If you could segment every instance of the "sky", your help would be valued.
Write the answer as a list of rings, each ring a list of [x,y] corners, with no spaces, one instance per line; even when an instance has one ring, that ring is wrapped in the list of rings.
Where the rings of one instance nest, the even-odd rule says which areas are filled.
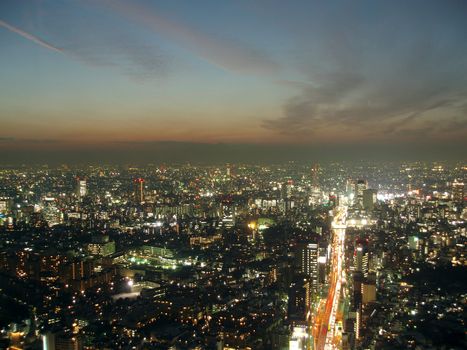
[[[24,161],[78,160],[147,161],[238,161],[378,158],[465,159],[467,145],[467,2],[463,0],[276,1],[272,0],[257,1],[41,0],[1,0],[0,5],[0,140],[1,162]]]

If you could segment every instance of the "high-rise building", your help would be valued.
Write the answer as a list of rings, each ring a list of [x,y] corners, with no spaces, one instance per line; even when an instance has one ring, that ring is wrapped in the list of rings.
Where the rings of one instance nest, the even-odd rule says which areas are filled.
[[[291,323],[291,327],[303,325],[306,325],[307,320],[309,315],[311,304],[311,286],[309,277],[303,274],[298,274],[294,279],[289,287],[288,313],[288,317]]]
[[[87,184],[86,179],[78,177],[76,179],[76,190],[75,188],[77,198],[80,199],[82,199],[87,193]]]
[[[373,272],[368,274],[363,283],[361,286],[362,299],[362,303],[365,304],[373,302],[376,300],[376,274]]]
[[[233,202],[227,199],[222,201],[221,206],[221,213],[222,223],[224,227],[233,227],[235,224],[235,207]]]
[[[100,256],[107,256],[115,253],[116,247],[115,249],[116,246],[114,241],[109,241],[108,236],[103,236],[107,238],[99,240],[97,240],[93,239],[93,242],[87,244],[86,248],[88,253],[91,255]]]
[[[321,203],[322,198],[320,189],[319,184],[318,176],[319,170],[319,165],[316,164],[312,166],[311,173],[311,184],[310,203],[313,205],[317,205]]]
[[[347,179],[346,183],[345,184],[345,193],[349,199],[349,204],[351,205],[355,204],[356,199],[355,196],[355,190],[356,184],[355,186],[355,181],[351,179]]]
[[[361,180],[361,179],[357,181],[356,186],[355,195],[356,193],[356,200],[355,202],[358,207],[363,208],[363,196],[364,190],[366,190],[368,185],[366,180]]]
[[[368,244],[366,241],[362,240],[357,240],[356,245],[354,259],[354,271],[364,273],[362,274],[366,277],[368,275],[369,269],[369,258],[370,260],[368,249]]]
[[[373,211],[375,205],[377,201],[377,190],[373,189],[365,189],[363,192],[363,208],[368,211]]]
[[[319,258],[319,249],[318,244],[314,243],[303,243],[298,245],[297,264],[301,273],[309,277],[311,286],[311,290],[315,295],[318,291],[319,279],[319,266],[318,262]]]
[[[453,181],[452,186],[452,200],[457,203],[463,203],[464,197],[464,183],[456,179],[456,180]]]
[[[134,188],[133,193],[134,201],[137,203],[143,203],[144,201],[144,179],[142,178],[138,178],[134,179]]]

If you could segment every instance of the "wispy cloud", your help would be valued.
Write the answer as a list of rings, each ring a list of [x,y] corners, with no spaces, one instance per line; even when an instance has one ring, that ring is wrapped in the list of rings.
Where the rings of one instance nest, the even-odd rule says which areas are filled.
[[[63,142],[62,140],[56,139],[52,139],[44,138],[46,139],[32,138],[18,138],[10,136],[5,136],[7,137],[0,137],[0,143],[17,144],[53,144]]]
[[[144,26],[158,34],[164,35],[199,57],[206,61],[223,69],[239,73],[252,74],[270,74],[276,72],[280,66],[263,52],[251,46],[231,38],[217,36],[211,33],[203,32],[193,27],[169,17],[158,14],[152,8],[135,2],[109,1],[101,1],[115,11],[124,17]]]
[[[462,108],[467,102],[467,78],[461,72],[467,68],[465,59],[466,47],[459,47],[455,40],[436,38],[434,32],[422,27],[406,37],[404,29],[372,25],[373,33],[369,38],[367,28],[358,26],[358,22],[341,28],[337,21],[322,35],[318,59],[305,63],[303,69],[304,82],[279,82],[298,89],[298,93],[283,104],[283,117],[263,120],[263,127],[283,135],[311,140],[322,135],[341,135],[345,132],[347,138],[370,137],[387,139],[402,135],[410,135],[416,138],[453,134],[460,135],[461,130],[442,128],[453,121],[467,121],[466,115]],[[416,25],[423,26],[433,22],[427,21]],[[423,128],[428,123],[436,127]],[[422,129],[421,133],[411,132]]]
[[[0,26],[7,29],[12,32],[21,36],[39,45],[52,51],[54,51],[63,54],[64,50],[53,45],[43,40],[36,36],[22,30],[2,20],[0,20]]]

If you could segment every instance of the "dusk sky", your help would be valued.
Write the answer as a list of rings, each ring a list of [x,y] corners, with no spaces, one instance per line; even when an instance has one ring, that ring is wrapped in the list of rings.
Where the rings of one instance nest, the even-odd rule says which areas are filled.
[[[399,156],[415,151],[426,156],[464,158],[467,147],[467,4],[466,0],[420,1],[248,1],[41,0],[1,0],[0,6],[0,148],[8,161],[49,155],[109,153],[131,157],[132,151],[146,156],[175,153],[181,159],[191,150],[199,153],[194,160],[219,160],[225,152],[250,159],[272,153],[286,159],[298,154],[338,154],[340,147],[348,153],[371,149]]]

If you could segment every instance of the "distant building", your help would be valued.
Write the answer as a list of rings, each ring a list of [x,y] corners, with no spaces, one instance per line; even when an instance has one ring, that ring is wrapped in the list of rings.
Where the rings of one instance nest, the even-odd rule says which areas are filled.
[[[377,190],[373,189],[365,189],[363,192],[363,197],[362,201],[363,205],[363,208],[368,211],[373,211],[374,208],[377,201]]]
[[[299,274],[294,278],[293,282],[289,285],[288,316],[292,327],[306,325],[311,305],[311,286],[309,277],[305,275]]]
[[[358,240],[356,243],[355,253],[354,258],[354,271],[364,273],[362,274],[366,277],[368,275],[369,269],[369,259],[368,244],[367,242],[362,240]]]
[[[76,179],[76,190],[75,188],[76,195],[78,199],[82,199],[83,197],[87,195],[87,184],[86,179],[78,177]]]
[[[145,182],[143,178],[135,178],[133,182],[134,187],[133,192],[133,198],[136,204],[137,203],[143,203],[144,201],[144,182]]]
[[[90,255],[99,256],[108,256],[114,254],[116,249],[115,246],[115,242],[113,241],[108,241],[106,242],[96,242],[88,243],[86,247],[87,250]]]
[[[362,299],[362,303],[365,304],[370,303],[376,301],[376,274],[374,273],[369,273],[367,278],[364,281],[361,287]]]
[[[464,197],[464,183],[456,179],[456,180],[453,181],[452,186],[452,200],[457,203],[463,203]]]
[[[366,189],[367,189],[368,185],[366,180],[358,180],[356,184],[356,191],[355,189],[356,197],[356,205],[361,208],[363,208],[363,194]]]

